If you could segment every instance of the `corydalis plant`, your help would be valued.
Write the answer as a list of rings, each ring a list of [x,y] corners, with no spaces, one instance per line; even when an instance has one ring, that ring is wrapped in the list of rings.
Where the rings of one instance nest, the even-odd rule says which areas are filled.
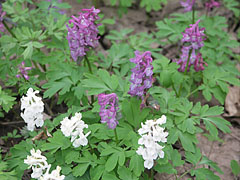
[[[214,0],[210,0],[210,2],[206,2],[205,5],[206,9],[209,11],[214,7],[220,7],[221,4],[218,2]]]
[[[138,141],[139,147],[137,151],[136,150],[137,154],[142,156],[144,160],[144,167],[148,169],[152,168],[154,164],[154,160],[158,158],[164,158],[164,151],[161,149],[165,148],[157,143],[166,143],[167,141],[168,132],[164,132],[164,128],[159,125],[161,125],[166,123],[166,117],[164,114],[162,117],[156,120],[147,120],[144,125],[142,122],[141,125],[142,126],[138,131],[138,132],[141,136],[141,137]]]
[[[131,78],[130,81],[131,82],[130,89],[128,93],[129,94],[132,96],[138,96],[142,98],[143,100],[143,96],[146,92],[152,85],[153,77],[152,79],[153,70],[151,53],[150,51],[147,51],[142,54],[141,55],[139,51],[135,51],[135,58],[129,60],[137,65],[131,70],[132,72]]]
[[[183,8],[184,6],[184,10],[185,12],[192,11],[193,5],[194,7],[195,0],[188,0],[184,1],[180,0],[180,4],[181,4]]]
[[[29,88],[26,95],[21,98],[21,110],[24,112],[21,112],[21,116],[27,124],[27,129],[31,131],[33,131],[35,127],[35,126],[40,127],[42,127],[44,123],[43,118],[44,103],[42,102],[42,98],[35,95],[40,92],[38,91],[33,91],[33,89],[31,88]]]
[[[98,33],[98,26],[100,26],[94,22],[99,19],[98,14],[100,11],[99,9],[95,9],[93,6],[91,9],[82,9],[82,12],[79,13],[79,17],[72,16],[72,19],[69,20],[69,24],[73,24],[71,28],[68,24],[67,26],[68,30],[67,40],[68,39],[71,55],[74,61],[77,61],[78,57],[83,57],[89,49],[90,48],[94,48],[98,46],[98,38],[99,40]]]
[[[27,80],[29,80],[28,72],[26,72],[32,69],[32,67],[25,67],[25,62],[23,61],[24,62],[20,62],[22,63],[18,66],[19,70],[20,73],[15,76],[18,78],[23,77]]]
[[[107,123],[107,126],[111,129],[115,129],[118,123],[117,116],[117,112],[119,108],[118,105],[118,98],[116,94],[114,93],[110,94],[99,94],[98,97],[98,102],[100,106],[100,110],[99,114],[101,118],[101,123]]]
[[[33,149],[30,151],[31,155],[32,156],[27,156],[27,159],[24,160],[24,163],[30,166],[28,167],[31,168],[32,168],[33,173],[32,171],[31,177],[35,179],[42,180],[64,180],[65,176],[64,175],[60,175],[61,167],[57,166],[56,170],[54,170],[50,173],[49,173],[51,166],[52,165],[47,163],[47,159],[45,156],[41,155],[41,152],[42,151]]]
[[[203,40],[204,41],[205,40],[205,36],[204,32],[205,28],[199,28],[198,23],[199,25],[200,20],[198,20],[195,24],[191,24],[190,27],[191,28],[186,28],[184,33],[182,33],[183,37],[181,41],[184,45],[182,48],[182,55],[181,55],[179,60],[173,60],[176,61],[180,66],[180,68],[178,69],[180,72],[184,72],[186,69],[186,67],[188,72],[192,64],[194,67],[195,71],[199,71],[204,70],[204,66],[202,65],[206,65],[207,67],[207,63],[203,61],[201,53],[199,52],[200,48],[204,46]],[[198,52],[196,56],[196,51],[198,51]]]
[[[73,146],[76,148],[80,146],[86,146],[88,143],[87,136],[92,132],[90,131],[85,134],[83,132],[85,128],[88,128],[88,125],[84,123],[85,122],[81,120],[82,118],[82,114],[80,113],[75,113],[75,115],[70,119],[67,117],[64,118],[61,122],[61,127],[60,127],[63,134],[67,137],[71,136],[71,142],[73,142]]]

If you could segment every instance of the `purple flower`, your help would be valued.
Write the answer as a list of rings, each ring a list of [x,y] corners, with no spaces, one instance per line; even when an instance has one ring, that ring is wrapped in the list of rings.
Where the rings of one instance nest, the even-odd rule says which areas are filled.
[[[22,76],[23,77],[27,80],[29,80],[28,72],[27,71],[32,69],[32,67],[25,67],[25,63],[23,60],[22,63],[18,66],[19,68],[20,74],[17,74],[16,77],[19,78]]]
[[[181,7],[182,5],[185,9],[184,10],[185,12],[192,11],[192,7],[194,6],[195,0],[188,0],[184,1],[180,0]]]
[[[144,97],[142,96],[146,93],[146,89],[148,89],[152,86],[152,82],[153,66],[151,65],[152,61],[151,53],[152,52],[148,51],[145,52],[141,55],[139,51],[135,51],[135,58],[130,59],[130,61],[136,64],[135,68],[131,69],[132,73],[130,81],[131,82],[130,89],[128,93],[129,94],[132,96],[139,96],[142,98]]]
[[[100,110],[99,114],[101,118],[101,123],[107,123],[107,124],[110,129],[115,129],[118,123],[117,116],[117,112],[119,108],[118,105],[118,98],[116,94],[114,93],[110,94],[99,94],[98,97],[98,102],[100,106]]]
[[[195,71],[198,71],[196,72],[204,70],[205,69],[203,65],[209,66],[208,65],[205,61],[204,63],[201,53],[198,53],[198,54],[194,63],[194,67]]]
[[[98,46],[98,41],[99,37],[97,36],[98,34],[98,24],[95,24],[95,21],[99,19],[98,14],[101,11],[93,7],[90,9],[82,9],[82,12],[79,13],[79,17],[72,16],[72,19],[69,20],[69,24],[73,24],[72,28],[67,25],[68,30],[68,34],[67,38],[68,40],[72,58],[76,61],[77,61],[78,57],[82,57],[82,56],[86,55],[86,51],[88,51],[90,47],[94,48]]]
[[[2,11],[2,7],[0,3],[0,31],[3,32],[4,32],[5,29],[3,23],[2,24],[3,18],[5,15],[7,13]],[[0,36],[1,38],[1,33]]]
[[[210,2],[206,2],[205,5],[205,6],[209,12],[213,7],[220,7],[221,4],[220,3],[215,1],[216,0],[211,0]]]
[[[187,63],[190,51],[191,51],[190,58],[187,71],[189,71],[191,66],[194,65],[194,69],[197,71],[204,70],[203,64],[207,65],[207,63],[203,62],[202,58],[200,53],[199,52],[196,56],[196,51],[199,51],[201,47],[205,46],[204,45],[203,41],[205,40],[205,36],[204,32],[205,28],[199,28],[198,23],[199,25],[200,20],[198,20],[195,24],[191,24],[189,29],[188,27],[183,34],[182,32],[183,37],[181,41],[183,43],[185,43],[183,47],[182,48],[182,53],[179,60],[172,60],[175,62],[180,65],[178,71],[183,72],[184,72],[186,67],[187,67]]]

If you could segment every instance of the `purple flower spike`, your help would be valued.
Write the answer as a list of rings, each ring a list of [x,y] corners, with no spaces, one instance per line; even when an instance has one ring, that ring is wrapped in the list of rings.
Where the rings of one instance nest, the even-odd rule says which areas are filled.
[[[16,77],[19,78],[22,76],[23,77],[27,80],[29,80],[28,72],[27,71],[32,69],[32,67],[25,67],[25,63],[23,60],[22,62],[19,66],[19,68],[20,74],[17,74]]]
[[[86,51],[88,51],[90,47],[95,48],[98,46],[98,38],[99,40],[98,33],[98,28],[99,24],[95,24],[95,21],[99,19],[98,14],[100,11],[99,9],[95,9],[93,6],[91,9],[82,9],[82,12],[79,13],[79,17],[72,16],[72,19],[69,20],[69,24],[73,24],[72,28],[67,25],[68,31],[67,39],[68,39],[70,49],[72,58],[76,61],[77,61],[78,57],[82,57],[82,56],[86,55]]]
[[[194,68],[196,71],[200,71],[204,70],[204,69],[203,65],[207,65],[207,63],[203,62],[203,60],[201,55],[199,52],[196,56],[196,51],[199,51],[201,47],[205,46],[204,45],[203,41],[205,40],[205,36],[204,32],[205,28],[199,28],[198,23],[199,25],[200,20],[198,20],[195,24],[191,24],[189,29],[188,27],[183,34],[182,32],[183,37],[181,41],[182,43],[186,43],[182,48],[182,55],[181,55],[179,60],[172,60],[175,62],[180,65],[178,71],[183,72],[185,72],[186,66],[187,68],[187,63],[190,51],[191,51],[190,58],[187,71],[189,71],[191,66],[194,65]]]
[[[101,118],[101,123],[107,123],[107,126],[111,129],[115,129],[118,123],[118,120],[116,119],[118,108],[119,110],[118,103],[118,98],[116,94],[114,93],[110,94],[99,94],[98,97],[98,102],[100,106],[100,110],[99,114]]]
[[[180,0],[180,3],[183,8],[184,6],[184,10],[185,12],[192,11],[192,7],[194,6],[195,0],[188,0],[184,1]]]
[[[205,6],[209,12],[213,7],[219,7],[222,5],[220,3],[214,0],[209,1],[211,2],[207,2],[206,1]]]
[[[151,53],[152,52],[148,51],[145,52],[141,55],[139,51],[135,51],[135,58],[130,59],[130,61],[136,64],[136,67],[131,70],[132,72],[131,78],[130,81],[132,84],[130,85],[130,89],[128,93],[129,94],[132,96],[139,96],[142,98],[144,97],[142,96],[146,93],[146,89],[148,89],[152,86],[152,82],[153,66],[151,65],[152,61]]]

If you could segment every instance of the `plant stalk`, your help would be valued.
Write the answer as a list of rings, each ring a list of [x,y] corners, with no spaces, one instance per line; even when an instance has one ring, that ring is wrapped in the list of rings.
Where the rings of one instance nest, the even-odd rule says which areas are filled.
[[[114,131],[116,143],[118,145],[119,142],[118,139],[116,128],[115,127]]]
[[[192,48],[189,52],[188,56],[187,65],[184,72],[184,77],[187,73],[188,67],[189,67],[189,63],[192,51]],[[179,98],[181,94],[182,86],[183,83],[181,83],[179,90],[178,96]]]
[[[2,22],[5,27],[10,34],[15,38],[16,38],[16,36],[8,26],[4,20]]]

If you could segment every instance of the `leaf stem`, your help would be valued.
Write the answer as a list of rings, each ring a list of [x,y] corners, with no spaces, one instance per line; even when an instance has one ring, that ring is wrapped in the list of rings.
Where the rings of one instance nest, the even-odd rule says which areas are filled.
[[[93,74],[90,62],[87,56],[85,56],[85,59],[87,63],[90,73]]]
[[[119,142],[118,139],[116,128],[115,127],[114,131],[116,143],[118,145]]]
[[[189,66],[189,63],[192,51],[192,49],[190,49],[188,56],[187,64],[185,69],[184,76],[188,73],[187,72]],[[178,98],[181,94],[182,86],[183,83],[181,83],[178,94]],[[186,77],[184,77],[184,78],[185,78]]]
[[[15,38],[16,38],[16,36],[8,26],[4,20],[2,22],[5,27],[10,34]]]
[[[197,88],[188,94],[186,97],[187,98],[191,95],[198,91],[199,89],[199,87]]]

